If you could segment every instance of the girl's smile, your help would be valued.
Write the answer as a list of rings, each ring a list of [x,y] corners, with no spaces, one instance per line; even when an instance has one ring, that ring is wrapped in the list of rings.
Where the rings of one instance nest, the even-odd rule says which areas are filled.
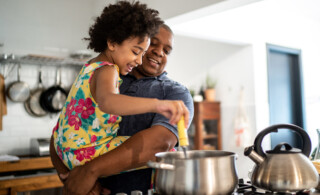
[[[138,37],[132,37],[125,40],[120,44],[109,42],[108,43],[108,48],[106,51],[106,56],[108,56],[112,63],[116,64],[119,68],[122,75],[125,75],[132,71],[133,69],[134,68],[141,64],[142,64],[142,58],[143,56],[146,52],[150,44],[150,37],[146,36],[142,38]]]

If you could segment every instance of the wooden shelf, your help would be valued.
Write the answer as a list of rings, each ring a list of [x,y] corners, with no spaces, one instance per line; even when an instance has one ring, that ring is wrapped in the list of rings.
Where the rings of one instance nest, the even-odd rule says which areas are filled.
[[[220,102],[203,101],[201,102],[194,102],[194,117],[193,122],[195,126],[194,147],[195,150],[212,149],[216,149],[221,150],[222,148],[221,133],[221,125],[220,106]],[[217,121],[216,129],[216,133],[205,134],[203,133],[204,125],[205,124],[203,124],[205,120],[213,120]],[[204,144],[204,140],[208,140],[206,139],[216,139],[216,145],[209,146]]]
[[[39,173],[28,175],[23,176],[23,172],[42,170],[53,169],[53,165],[52,165],[50,157],[38,157],[36,158],[22,158],[17,161],[8,161],[0,162],[0,173],[19,173],[19,177],[15,177],[2,180],[0,180],[0,195],[16,195],[20,192],[24,192],[29,191],[46,189],[51,188],[55,188],[62,187],[63,185],[58,176],[55,172],[49,172]]]
[[[203,139],[214,139],[218,138],[218,135],[216,134],[206,134],[208,135],[203,135]]]
[[[19,171],[30,170],[38,169],[53,168],[50,157],[38,157],[34,158],[23,158],[17,161],[8,161],[0,162],[0,173],[3,172]]]

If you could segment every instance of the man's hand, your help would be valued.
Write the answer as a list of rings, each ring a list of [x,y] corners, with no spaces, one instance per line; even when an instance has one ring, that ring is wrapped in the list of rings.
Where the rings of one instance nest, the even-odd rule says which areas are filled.
[[[105,195],[109,195],[111,193],[110,190],[107,189],[102,187],[98,181],[97,180],[94,186],[91,190],[87,195],[101,195],[99,194]],[[69,175],[69,173],[65,173],[67,174],[59,174],[59,176],[62,182],[63,182],[64,184],[67,179]],[[64,189],[64,194],[68,194],[67,193],[68,190],[66,190]]]
[[[64,194],[75,195],[86,195],[90,193],[91,191],[94,195],[94,192],[92,192],[92,189],[98,189],[100,185],[96,184],[98,178],[94,175],[87,164],[84,165],[76,167],[70,171],[66,178],[64,182],[63,192]],[[61,179],[65,178],[66,175],[62,174],[63,175],[60,174]]]

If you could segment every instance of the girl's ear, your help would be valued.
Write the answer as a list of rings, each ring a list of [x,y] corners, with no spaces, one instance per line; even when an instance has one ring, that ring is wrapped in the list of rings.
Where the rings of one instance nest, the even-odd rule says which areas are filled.
[[[114,42],[112,42],[108,40],[107,43],[108,48],[110,51],[114,51],[115,49],[115,47],[116,43]]]

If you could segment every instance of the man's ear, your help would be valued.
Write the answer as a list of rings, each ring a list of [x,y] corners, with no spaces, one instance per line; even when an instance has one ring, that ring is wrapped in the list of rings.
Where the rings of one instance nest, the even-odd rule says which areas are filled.
[[[108,40],[107,43],[108,48],[110,51],[114,51],[115,49],[115,47],[116,43],[114,42],[112,42]]]

